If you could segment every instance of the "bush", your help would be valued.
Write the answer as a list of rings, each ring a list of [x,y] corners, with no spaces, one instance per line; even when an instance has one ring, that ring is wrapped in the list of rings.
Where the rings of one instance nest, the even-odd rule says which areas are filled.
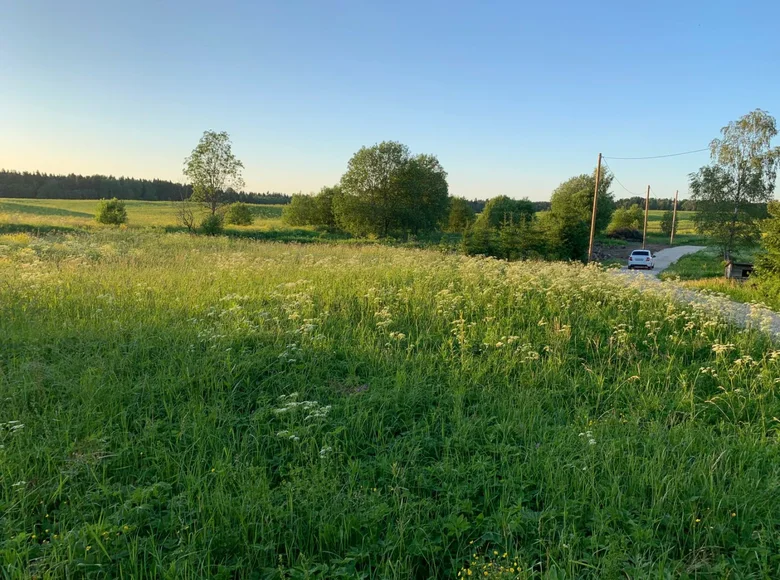
[[[644,215],[642,210],[636,203],[627,208],[618,208],[614,213],[606,231],[611,234],[619,230],[636,230],[643,226],[643,219]]]
[[[291,199],[290,203],[283,208],[282,218],[288,225],[299,226],[313,225],[317,223],[317,217],[318,211],[317,204],[313,196],[298,194],[294,194]]]
[[[224,215],[224,223],[238,225],[251,225],[253,222],[253,216],[251,210],[247,204],[241,202],[237,202],[231,204],[227,209]]]
[[[223,220],[221,216],[217,214],[209,214],[200,222],[200,231],[207,235],[216,235],[222,233],[223,229]]]
[[[124,201],[114,198],[110,200],[102,200],[99,205],[97,213],[95,218],[97,222],[105,224],[118,225],[123,224],[127,222],[127,214]]]
[[[502,226],[506,222],[517,223],[533,219],[535,212],[533,203],[526,199],[517,200],[504,196],[499,196],[488,200],[481,214],[476,218],[480,224],[488,227],[497,228]]]

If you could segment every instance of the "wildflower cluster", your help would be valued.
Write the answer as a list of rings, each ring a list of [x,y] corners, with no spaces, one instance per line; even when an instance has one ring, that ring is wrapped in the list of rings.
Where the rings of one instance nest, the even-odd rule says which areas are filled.
[[[457,578],[472,578],[476,579],[483,578],[503,580],[525,579],[530,577],[525,568],[517,558],[510,557],[507,552],[500,554],[498,550],[493,550],[481,556],[475,552],[470,559],[457,573]]]

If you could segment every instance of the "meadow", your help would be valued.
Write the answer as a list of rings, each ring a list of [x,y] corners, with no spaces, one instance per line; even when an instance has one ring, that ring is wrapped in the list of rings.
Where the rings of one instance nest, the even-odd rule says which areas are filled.
[[[17,224],[35,227],[68,229],[101,228],[95,221],[95,215],[100,202],[96,200],[21,199],[0,199],[0,225]],[[129,227],[151,227],[175,229],[181,228],[177,215],[178,202],[156,202],[133,200],[125,200]],[[255,220],[253,226],[231,226],[238,232],[265,231],[282,228],[282,205],[260,205],[250,204]],[[196,214],[200,219],[208,213],[202,206],[194,206]]]
[[[1,234],[0,241],[0,561],[2,578],[549,578],[771,578],[780,576],[780,396],[780,353],[760,331],[734,329],[710,314],[628,287],[621,278],[596,267],[548,263],[512,263],[432,251],[369,245],[285,244],[142,229],[93,228],[88,231]]]

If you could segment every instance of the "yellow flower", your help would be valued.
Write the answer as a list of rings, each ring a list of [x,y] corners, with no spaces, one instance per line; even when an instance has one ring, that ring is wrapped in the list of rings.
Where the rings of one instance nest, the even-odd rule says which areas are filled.
[[[467,575],[471,576],[472,574],[472,572],[470,568],[468,569],[467,570]]]
[[[734,513],[733,511],[731,514],[731,517],[735,517],[736,515],[735,511]]]
[[[698,523],[699,523],[702,521],[698,518],[696,518],[695,522]]]
[[[87,551],[91,550],[91,545],[87,545],[86,548]]]

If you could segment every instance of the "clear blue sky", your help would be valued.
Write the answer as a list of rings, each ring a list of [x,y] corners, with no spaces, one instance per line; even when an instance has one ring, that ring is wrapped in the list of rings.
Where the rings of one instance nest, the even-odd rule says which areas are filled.
[[[403,141],[415,152],[436,154],[449,174],[450,192],[471,198],[500,195],[547,200],[552,189],[569,176],[593,170],[598,152],[614,156],[656,155],[705,147],[724,124],[759,106],[780,117],[780,1],[716,0],[564,2],[352,1],[119,1],[0,0],[0,168],[54,172],[98,173],[181,180],[181,163],[206,129],[227,130],[244,165],[247,188],[258,191],[309,192],[337,182],[357,148],[384,140]],[[708,161],[707,153],[664,160],[609,162],[623,185],[640,194],[649,182],[658,196],[687,191],[687,174]],[[615,183],[616,196],[628,195]]]

